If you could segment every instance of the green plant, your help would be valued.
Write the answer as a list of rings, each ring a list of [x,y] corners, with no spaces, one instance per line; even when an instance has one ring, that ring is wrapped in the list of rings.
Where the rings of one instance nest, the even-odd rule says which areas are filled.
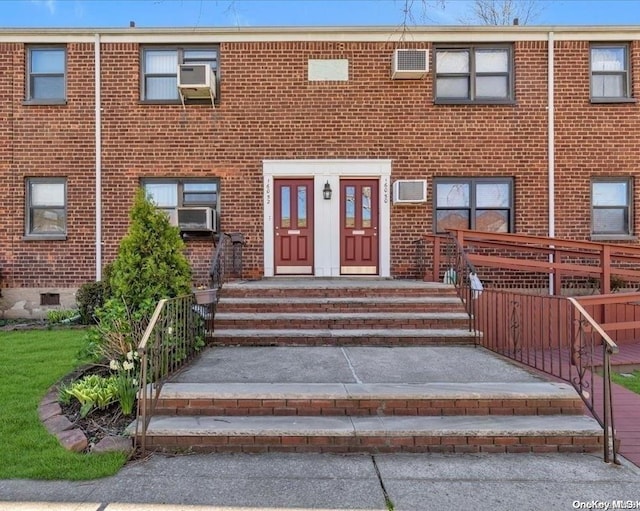
[[[110,368],[116,372],[115,378],[115,386],[116,394],[121,410],[124,415],[132,415],[139,386],[139,360],[137,352],[131,351],[126,354],[125,360],[122,363],[116,360],[111,360]]]
[[[80,416],[85,418],[94,408],[103,409],[107,407],[117,399],[116,386],[115,378],[111,377],[107,378],[94,374],[86,376],[81,379],[74,382],[66,388],[64,392],[69,395],[78,400],[81,405]]]
[[[71,320],[79,316],[79,311],[75,309],[67,310],[54,310],[56,309],[47,311],[47,321],[51,324],[55,324],[60,323],[66,320]]]
[[[184,252],[185,247],[178,229],[170,225],[167,215],[158,209],[146,196],[144,191],[139,189],[130,215],[131,221],[128,233],[122,241],[115,259],[109,281],[113,298],[123,300],[134,314],[140,309],[150,315],[157,302],[161,299],[191,293],[191,269]]]

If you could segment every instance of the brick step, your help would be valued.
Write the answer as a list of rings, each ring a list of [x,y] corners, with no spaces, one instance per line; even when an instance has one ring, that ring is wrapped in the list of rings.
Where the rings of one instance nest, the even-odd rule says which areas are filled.
[[[162,388],[156,407],[156,415],[192,415],[209,416],[223,415],[330,416],[403,415],[426,416],[483,415],[581,415],[585,412],[583,403],[572,386],[563,383],[529,382],[511,383],[424,383],[420,384],[364,383],[166,383]]]
[[[277,298],[281,297],[289,299],[297,297],[306,298],[315,297],[336,298],[389,297],[456,296],[455,286],[437,283],[414,281],[396,281],[386,280],[368,281],[340,280],[328,280],[319,279],[315,281],[308,279],[294,281],[286,280],[281,281],[286,283],[279,284],[277,279],[272,280],[264,280],[249,286],[242,283],[228,283],[223,287],[222,296],[226,298],[255,298],[260,297]]]
[[[426,346],[446,346],[469,345],[475,344],[475,334],[467,329],[339,329],[332,330],[326,329],[217,329],[212,332],[208,332],[207,341],[210,345],[225,346],[235,345],[250,346]]]
[[[556,416],[406,417],[402,416],[384,417],[308,417],[304,416],[286,417],[279,416],[259,417],[237,416],[181,417],[153,416],[149,424],[146,442],[149,449],[184,451],[186,449],[203,452],[336,452],[340,453],[357,452],[377,453],[382,452],[444,452],[467,453],[474,452],[507,453],[594,452],[603,449],[603,433],[598,423],[590,416]],[[131,433],[135,430],[135,423],[128,428]]]
[[[351,312],[285,313],[281,312],[273,313],[223,313],[217,312],[215,318],[215,329],[354,329],[377,329],[388,328],[392,329],[463,328],[468,327],[469,317],[465,312],[413,313],[385,312]]]
[[[223,296],[217,304],[216,312],[271,312],[276,310],[284,313],[305,311],[314,312],[445,312],[464,311],[464,307],[458,296],[387,297],[368,297],[364,298],[350,297],[321,297],[311,298],[307,297],[287,298],[254,297],[250,298],[233,298]]]

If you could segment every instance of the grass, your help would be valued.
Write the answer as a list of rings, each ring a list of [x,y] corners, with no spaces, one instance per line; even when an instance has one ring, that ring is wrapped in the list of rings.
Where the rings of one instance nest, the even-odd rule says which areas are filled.
[[[613,381],[618,384],[640,395],[640,370],[637,370],[632,373],[625,373],[627,374],[631,374],[631,376],[622,376],[621,374],[614,372],[611,373]]]
[[[99,478],[115,474],[125,463],[126,455],[122,453],[88,454],[70,452],[63,448],[55,437],[48,432],[39,420],[37,409],[40,402],[52,385],[75,368],[78,363],[76,356],[83,344],[84,331],[76,329],[57,329],[53,330],[35,330],[0,333],[0,408],[2,415],[0,422],[0,479],[22,478],[51,480],[55,479],[84,480]]]

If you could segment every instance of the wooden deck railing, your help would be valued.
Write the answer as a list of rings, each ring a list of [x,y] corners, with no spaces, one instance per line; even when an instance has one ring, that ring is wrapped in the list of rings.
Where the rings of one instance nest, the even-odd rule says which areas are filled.
[[[452,248],[451,235],[466,254],[467,260],[477,268],[488,267],[494,271],[497,269],[553,275],[553,295],[561,295],[563,278],[579,276],[600,281],[600,294],[609,294],[611,290],[612,277],[631,283],[640,283],[640,247],[627,245],[584,241],[577,241],[513,234],[492,233],[466,230],[455,230],[449,235],[425,235],[425,241],[431,245],[432,265],[425,276],[426,280],[441,281],[443,272],[447,270],[447,251]]]

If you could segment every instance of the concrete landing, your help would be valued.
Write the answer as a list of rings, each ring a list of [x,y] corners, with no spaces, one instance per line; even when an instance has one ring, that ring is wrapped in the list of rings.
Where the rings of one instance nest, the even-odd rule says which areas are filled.
[[[205,349],[199,357],[186,369],[172,378],[172,382],[183,383],[394,383],[503,383],[542,382],[542,378],[501,359],[482,348],[469,347],[238,347],[216,347]]]

